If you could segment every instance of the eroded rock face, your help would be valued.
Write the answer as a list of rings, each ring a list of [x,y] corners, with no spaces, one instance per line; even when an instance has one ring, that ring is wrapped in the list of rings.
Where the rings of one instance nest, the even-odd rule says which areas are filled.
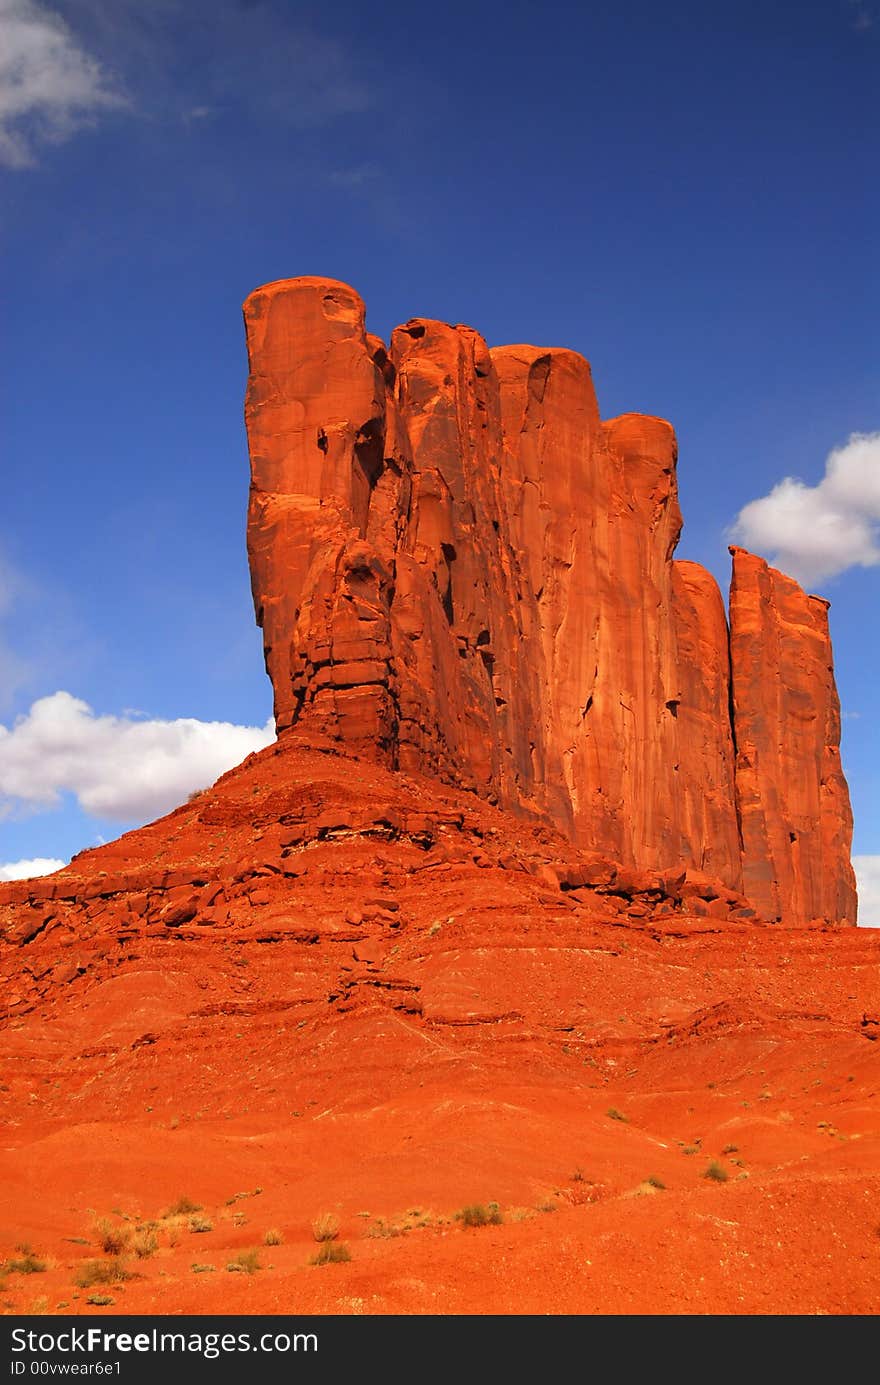
[[[246,408],[252,467],[248,546],[257,619],[263,630],[266,661],[275,696],[275,714],[279,732],[294,724],[308,700],[315,712],[352,739],[375,737],[391,717],[387,687],[387,586],[390,574],[365,540],[370,496],[383,462],[385,390],[382,374],[366,346],[363,303],[351,288],[332,281],[301,279],[259,290],[248,299],[245,310],[250,368]]]
[[[736,741],[736,796],[742,831],[745,892],[765,917],[803,924],[819,917],[855,922],[856,900],[854,875],[849,858],[852,830],[849,794],[840,763],[840,710],[834,679],[826,600],[806,594],[795,581],[741,548],[732,548],[733,568],[730,604],[733,704]]]
[[[672,603],[680,673],[679,698],[676,710],[678,739],[678,772],[681,782],[680,814],[685,825],[683,839],[694,848],[688,862],[736,889],[742,888],[741,844],[736,809],[734,774],[735,755],[730,714],[730,667],[727,624],[721,593],[713,577],[697,563],[677,560],[672,565]]]
[[[810,621],[802,622],[809,649],[801,691],[814,730],[804,735],[796,697],[789,696],[767,733],[787,737],[782,773],[796,780],[802,760],[816,781],[811,791],[779,799],[775,767],[734,785],[734,742],[757,734],[756,690],[777,674],[763,638],[734,641],[734,701],[743,731],[730,718],[730,647],[723,605],[715,580],[697,565],[672,559],[681,528],[674,431],[664,420],[631,414],[602,423],[587,362],[575,352],[522,345],[493,349],[471,328],[415,318],[394,331],[389,347],[366,333],[364,305],[351,288],[327,279],[294,279],[259,288],[244,304],[251,370],[246,409],[252,468],[248,539],[254,597],[274,692],[277,728],[401,769],[429,773],[517,812],[549,818],[579,846],[626,867],[649,872],[682,865],[735,891],[742,889],[772,918],[782,908],[802,920],[854,921],[846,787],[839,770],[830,653]]]

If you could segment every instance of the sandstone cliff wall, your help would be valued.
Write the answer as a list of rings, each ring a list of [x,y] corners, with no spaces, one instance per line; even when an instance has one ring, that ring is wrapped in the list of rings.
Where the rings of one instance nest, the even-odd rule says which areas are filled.
[[[741,548],[732,548],[733,570],[730,601],[733,713],[736,742],[736,800],[743,836],[744,890],[764,917],[802,923],[821,917],[855,922],[856,898],[854,875],[849,858],[853,822],[848,791],[840,762],[840,711],[833,673],[826,600],[805,594],[796,582]]]
[[[720,591],[705,569],[673,559],[682,524],[677,495],[675,434],[668,422],[632,413],[602,422],[587,362],[575,352],[522,345],[493,349],[471,328],[415,318],[394,331],[389,347],[366,332],[364,306],[354,290],[333,280],[302,278],[259,288],[244,304],[250,369],[246,409],[252,473],[248,542],[255,605],[274,691],[277,728],[375,757],[392,767],[427,772],[516,811],[550,818],[580,846],[642,871],[682,865],[747,894],[764,917],[854,922],[848,795],[839,762],[839,721],[824,604],[749,555],[735,555],[730,640]]]

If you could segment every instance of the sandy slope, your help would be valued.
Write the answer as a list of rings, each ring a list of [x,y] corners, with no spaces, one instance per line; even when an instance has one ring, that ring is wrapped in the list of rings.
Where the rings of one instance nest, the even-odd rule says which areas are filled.
[[[74,861],[56,903],[0,905],[6,1016],[0,1038],[4,1131],[0,1148],[0,1259],[22,1261],[14,1246],[29,1242],[43,1271],[0,1276],[5,1311],[469,1313],[875,1312],[880,1302],[880,935],[854,930],[784,930],[698,914],[674,887],[616,895],[557,886],[573,858],[561,838],[438,787],[290,743],[261,753],[170,818]],[[111,1286],[75,1286],[86,1260],[107,1262],[94,1223],[103,1218],[130,1237],[154,1222],[155,1253],[122,1256],[129,1279]],[[333,1212],[351,1262],[313,1267],[315,1217]],[[503,1223],[465,1230],[454,1214],[467,1204],[497,1202]],[[251,1274],[225,1267],[254,1247],[261,1267]],[[183,1194],[202,1211],[166,1215]],[[727,1178],[705,1177],[712,1160]]]

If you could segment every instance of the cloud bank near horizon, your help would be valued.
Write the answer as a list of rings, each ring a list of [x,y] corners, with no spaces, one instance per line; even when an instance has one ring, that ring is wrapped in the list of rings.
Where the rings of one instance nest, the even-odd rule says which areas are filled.
[[[20,861],[5,863],[0,863],[0,882],[28,879],[50,874],[63,868],[68,862],[57,858],[41,858],[21,859]]]
[[[174,720],[144,719],[131,715],[98,715],[87,703],[63,690],[37,700],[11,727],[0,725],[0,817],[46,811],[59,807],[65,794],[72,795],[86,814],[123,823],[146,822],[171,810],[195,791],[205,788],[251,753],[263,748],[276,738],[272,720],[262,727],[181,718]]]

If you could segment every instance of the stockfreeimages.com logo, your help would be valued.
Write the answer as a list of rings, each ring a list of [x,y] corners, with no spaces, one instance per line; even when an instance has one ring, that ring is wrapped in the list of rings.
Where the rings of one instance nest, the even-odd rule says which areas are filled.
[[[158,1329],[136,1333],[108,1331],[97,1327],[84,1329],[71,1328],[58,1332],[39,1332],[18,1328],[11,1332],[13,1353],[30,1355],[31,1361],[14,1358],[11,1364],[12,1375],[37,1374],[119,1374],[120,1361],[51,1362],[41,1358],[48,1356],[75,1354],[110,1356],[133,1353],[150,1354],[174,1353],[199,1355],[210,1360],[225,1354],[245,1352],[287,1353],[292,1352],[317,1352],[318,1346],[317,1333],[268,1332],[253,1338],[249,1332],[239,1333],[164,1332]]]

